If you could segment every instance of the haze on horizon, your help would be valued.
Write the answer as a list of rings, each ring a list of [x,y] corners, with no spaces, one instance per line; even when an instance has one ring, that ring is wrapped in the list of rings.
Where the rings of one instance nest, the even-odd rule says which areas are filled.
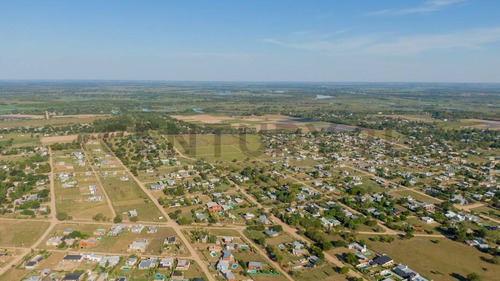
[[[236,81],[347,81],[370,82],[500,82],[500,2],[488,0],[422,0],[400,1],[394,0],[366,1],[258,1],[2,1],[0,12],[0,80],[45,79]]]

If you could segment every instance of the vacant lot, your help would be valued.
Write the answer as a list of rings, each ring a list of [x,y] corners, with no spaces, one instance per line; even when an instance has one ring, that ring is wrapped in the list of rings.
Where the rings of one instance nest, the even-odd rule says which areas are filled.
[[[28,247],[32,245],[43,233],[49,226],[49,222],[35,222],[31,221],[27,222],[22,220],[16,221],[2,221],[0,224],[0,246],[9,247]]]
[[[214,161],[230,161],[234,159],[241,160],[251,157],[256,157],[263,156],[263,152],[264,148],[261,144],[257,135],[235,135],[225,134],[223,135],[185,135],[172,137],[175,147],[185,154],[191,157],[201,158]]]
[[[14,141],[12,143],[12,147],[31,146],[39,145],[40,143],[40,138],[34,135],[21,133],[10,133],[8,134],[4,134],[0,135],[0,145],[5,146],[10,140]]]
[[[131,179],[125,181],[120,179],[121,173],[115,175],[112,174],[107,176],[99,175],[104,188],[110,199],[117,215],[133,210],[137,211],[139,219],[158,221],[161,214],[160,212],[141,189],[137,183]]]
[[[88,181],[83,180],[79,182],[77,187],[61,188],[61,183],[57,180],[55,185],[56,201],[56,207],[59,212],[65,212],[76,219],[91,219],[95,214],[100,213],[104,214],[108,218],[112,218],[112,214],[108,206],[104,195],[94,179],[92,178]],[[94,185],[98,191],[93,195],[89,195],[89,186]],[[101,196],[100,201],[89,201],[92,196]]]
[[[434,203],[432,204],[440,203],[440,201],[429,196],[426,196],[420,193],[409,190],[400,190],[402,191],[397,191],[397,194],[404,196],[411,196],[412,198],[421,202]]]
[[[491,258],[491,255],[480,252],[476,249],[457,242],[451,241],[445,238],[439,238],[440,244],[432,243],[430,238],[419,237],[415,237],[409,240],[397,240],[392,243],[370,242],[369,246],[380,253],[384,253],[390,256],[397,262],[407,265],[429,279],[440,280],[456,280],[460,276],[466,276],[468,273],[475,272],[482,276],[484,280],[496,280],[500,271],[500,267],[481,260],[481,257]]]

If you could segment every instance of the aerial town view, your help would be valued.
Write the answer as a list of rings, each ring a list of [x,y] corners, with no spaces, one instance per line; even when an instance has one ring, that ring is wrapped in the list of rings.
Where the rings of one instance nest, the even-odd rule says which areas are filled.
[[[500,280],[500,11],[500,2],[476,0],[350,1],[4,1],[0,10],[0,203],[0,280],[143,281],[338,281],[475,281]]]

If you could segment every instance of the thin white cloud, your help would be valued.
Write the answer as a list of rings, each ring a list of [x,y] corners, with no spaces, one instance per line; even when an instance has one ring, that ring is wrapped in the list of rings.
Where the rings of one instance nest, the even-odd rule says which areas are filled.
[[[368,13],[368,15],[375,15],[373,16],[382,15],[400,15],[419,14],[430,13],[438,11],[446,7],[467,1],[468,0],[428,0],[418,6],[400,9],[386,9]]]
[[[396,37],[385,34],[370,34],[354,37],[350,37],[333,40],[301,41],[288,42],[272,38],[262,39],[268,43],[288,48],[333,53],[374,54],[388,56],[398,56],[413,55],[429,51],[449,49],[478,49],[489,43],[500,42],[500,27],[475,29],[443,34],[428,34]]]
[[[354,29],[352,28],[345,28],[343,29],[336,30],[329,32],[320,33],[313,31],[309,30],[301,31],[294,32],[293,35],[298,38],[306,38],[318,40],[325,40],[336,36],[342,34],[346,33]]]
[[[375,42],[375,38],[380,35],[366,35],[362,36],[356,37],[351,37],[343,39],[331,40],[298,41],[292,42],[287,42],[279,40],[272,38],[266,38],[262,41],[269,43],[280,46],[289,48],[306,50],[313,51],[324,51],[335,52],[333,51],[342,52],[357,49],[363,48],[363,47]]]

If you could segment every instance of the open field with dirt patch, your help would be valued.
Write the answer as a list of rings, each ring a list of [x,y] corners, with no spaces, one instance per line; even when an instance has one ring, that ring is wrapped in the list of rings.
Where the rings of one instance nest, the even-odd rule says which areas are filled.
[[[172,115],[172,117],[176,119],[201,125],[216,124],[226,124],[236,128],[253,128],[257,131],[270,131],[279,130],[296,131],[297,129],[301,129],[305,131],[323,130],[334,131],[353,131],[356,127],[352,126],[336,124],[325,122],[321,122],[281,115],[244,116],[223,116],[215,115],[201,114],[199,115]]]
[[[465,123],[463,127],[467,128],[482,129],[496,130],[500,130],[500,121],[485,120],[475,119],[464,119],[463,122]],[[472,125],[468,125],[468,123],[473,123]]]

